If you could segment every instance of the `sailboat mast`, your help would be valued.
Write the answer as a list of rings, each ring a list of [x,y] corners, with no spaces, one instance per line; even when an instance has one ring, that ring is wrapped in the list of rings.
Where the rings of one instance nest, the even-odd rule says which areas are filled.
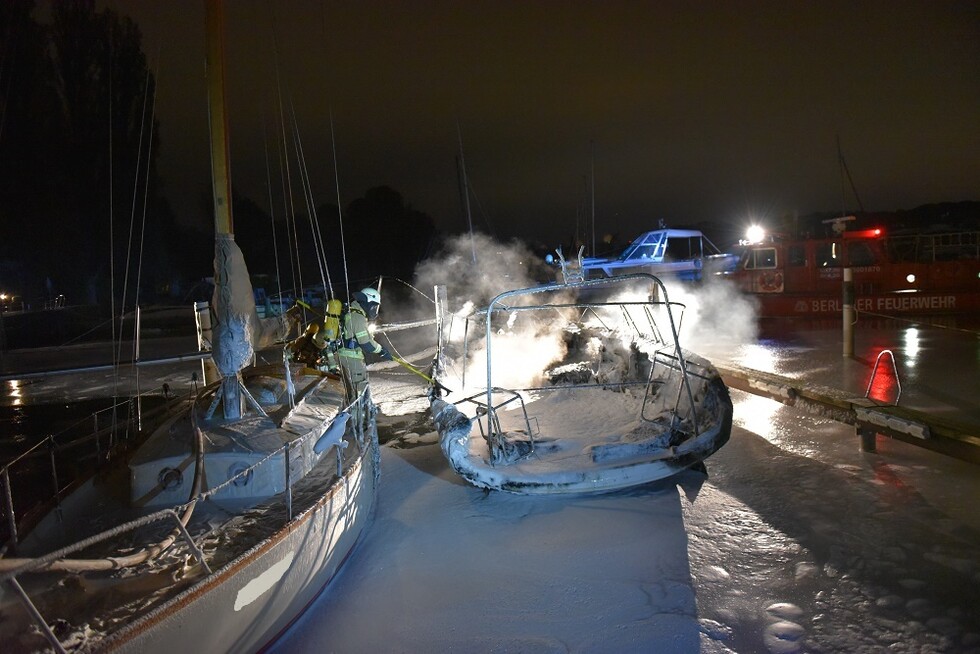
[[[211,159],[215,228],[217,235],[233,234],[233,223],[231,203],[230,156],[228,137],[227,115],[225,106],[224,29],[224,10],[222,0],[206,0],[207,47],[206,58],[209,110],[209,119],[211,142]]]
[[[214,269],[215,289],[212,304],[214,318],[212,360],[221,378],[220,396],[224,419],[234,420],[242,417],[243,399],[241,390],[240,371],[253,359],[254,353],[251,336],[253,332],[252,317],[255,311],[253,295],[244,259],[234,240],[231,200],[227,113],[225,93],[224,48],[224,12],[221,0],[206,0],[206,67],[209,109],[213,195],[215,219],[215,246]]]

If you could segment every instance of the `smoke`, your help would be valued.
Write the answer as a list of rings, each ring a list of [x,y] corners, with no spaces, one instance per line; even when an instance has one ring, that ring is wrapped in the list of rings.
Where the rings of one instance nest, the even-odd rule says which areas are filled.
[[[709,276],[698,286],[673,280],[665,281],[669,300],[685,306],[680,323],[679,336],[681,344],[685,349],[695,351],[710,359],[729,360],[738,348],[756,341],[758,337],[757,306],[754,299],[741,293],[733,284],[724,278]]]
[[[420,263],[416,269],[416,286],[430,290],[436,285],[444,285],[447,289],[450,307],[460,306],[468,300],[480,307],[486,306],[493,297],[507,290],[530,287],[548,279],[554,280],[554,273],[524,243],[515,240],[508,243],[501,243],[483,234],[475,233],[471,236],[462,234],[449,240],[443,250],[433,258]]]
[[[485,308],[494,297],[505,291],[529,287],[554,279],[554,272],[521,241],[503,243],[477,232],[471,238],[468,234],[450,238],[440,252],[417,265],[412,284],[386,277],[382,289],[383,304],[379,322],[400,324],[429,320],[436,316],[432,298],[436,285],[446,288],[448,309],[455,314],[448,320],[450,345],[458,350],[462,359],[464,333],[474,342],[485,333],[486,322],[480,317],[471,315],[475,309]],[[534,380],[523,374],[512,376],[509,372],[545,368],[550,360],[562,356],[555,344],[561,337],[557,332],[553,337],[544,336],[544,332],[554,332],[549,322],[515,314],[499,315],[510,324],[498,325],[498,314],[494,314],[496,332],[492,342],[494,383],[523,387]],[[435,326],[428,325],[412,329],[383,331],[375,334],[379,341],[401,357],[435,354]],[[466,373],[467,384],[486,385],[486,345],[466,350],[466,358],[474,368]],[[466,316],[471,318],[467,332]],[[535,300],[516,300],[525,304]]]
[[[442,381],[455,390],[473,392],[487,385],[487,324],[484,310],[492,299],[506,291],[534,287],[554,279],[554,272],[522,242],[501,243],[481,234],[453,237],[439,254],[419,264],[412,284],[427,294],[437,285],[446,287],[449,316],[444,334],[444,351],[447,377]],[[757,334],[755,303],[726,281],[712,276],[699,285],[668,280],[666,287],[681,346],[710,358],[727,359],[742,345],[756,341]],[[561,311],[509,311],[497,304],[491,319],[490,338],[492,385],[515,389],[542,385],[544,372],[568,355],[564,328],[572,317]],[[624,347],[638,329],[647,337],[647,318],[641,306],[631,306],[601,314],[602,327],[622,334]],[[434,316],[435,306],[416,291],[412,307],[404,306],[396,320]],[[507,297],[502,303],[514,307],[563,301],[552,293]],[[649,299],[649,286],[640,283],[623,292],[614,300],[644,302]],[[665,310],[655,311],[657,325],[667,343],[673,343]],[[434,341],[434,328],[414,331],[431,345]],[[409,338],[400,331],[396,339]],[[386,320],[396,321],[390,313]]]
[[[485,308],[493,298],[506,291],[533,287],[554,279],[554,272],[521,241],[502,243],[477,232],[452,238],[439,255],[420,264],[416,270],[416,284],[421,288],[445,287],[452,317],[447,321],[446,339],[449,372],[469,386],[483,388],[487,380],[486,315],[473,312]],[[495,310],[491,320],[491,368],[494,386],[522,388],[539,384],[542,372],[553,362],[562,358],[565,353],[561,330],[556,327],[555,314],[542,312],[511,312]],[[510,307],[534,304],[542,298],[535,296],[519,296],[505,301]]]

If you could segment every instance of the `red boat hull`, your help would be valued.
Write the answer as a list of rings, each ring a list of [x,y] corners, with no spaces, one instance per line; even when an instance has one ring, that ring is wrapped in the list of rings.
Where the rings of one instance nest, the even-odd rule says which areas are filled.
[[[774,237],[765,242],[745,246],[737,266],[726,274],[741,290],[757,299],[761,316],[779,317],[784,316],[820,317],[840,316],[843,308],[843,272],[848,268],[852,275],[854,304],[858,312],[888,316],[935,314],[959,315],[980,312],[980,232],[883,237],[878,229],[844,233],[828,238],[791,239]]]
[[[862,296],[855,297],[855,307],[859,313],[874,314],[884,316],[980,313],[980,293],[937,292],[933,293],[914,293]],[[843,307],[843,294],[829,295],[779,293],[775,294],[752,294],[758,302],[760,317],[832,317],[841,315]]]

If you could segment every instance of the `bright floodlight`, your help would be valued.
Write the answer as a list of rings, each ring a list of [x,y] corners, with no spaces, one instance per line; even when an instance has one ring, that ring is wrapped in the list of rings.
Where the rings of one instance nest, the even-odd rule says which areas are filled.
[[[749,243],[757,243],[762,242],[765,236],[765,231],[760,225],[751,225],[746,232],[746,236]]]
[[[911,284],[915,282],[916,278],[917,277],[913,274],[908,274],[906,278],[907,282]]]

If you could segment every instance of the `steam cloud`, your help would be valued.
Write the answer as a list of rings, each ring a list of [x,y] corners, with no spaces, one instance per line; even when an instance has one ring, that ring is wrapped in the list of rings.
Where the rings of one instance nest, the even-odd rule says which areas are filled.
[[[442,252],[418,265],[413,283],[423,292],[430,293],[435,285],[446,287],[451,318],[447,324],[448,379],[442,381],[452,388],[466,392],[462,387],[463,378],[471,392],[486,387],[486,322],[472,312],[485,308],[491,299],[505,291],[532,287],[554,279],[554,271],[520,241],[502,243],[482,234],[460,235],[448,241]],[[743,295],[725,280],[712,277],[697,285],[665,280],[669,300],[685,306],[673,309],[682,347],[719,361],[729,360],[739,348],[757,339],[756,309],[752,299]],[[566,355],[562,329],[564,321],[557,312],[495,312],[493,322],[492,359],[493,385],[508,388],[524,388],[542,384],[541,372]],[[389,309],[390,321],[433,317],[435,307],[416,293],[416,304]],[[431,347],[433,333],[427,329],[417,331],[418,344]],[[543,296],[508,299],[508,304],[539,302]],[[410,336],[400,331],[396,339],[402,341]],[[668,324],[660,324],[661,329],[669,332]]]

